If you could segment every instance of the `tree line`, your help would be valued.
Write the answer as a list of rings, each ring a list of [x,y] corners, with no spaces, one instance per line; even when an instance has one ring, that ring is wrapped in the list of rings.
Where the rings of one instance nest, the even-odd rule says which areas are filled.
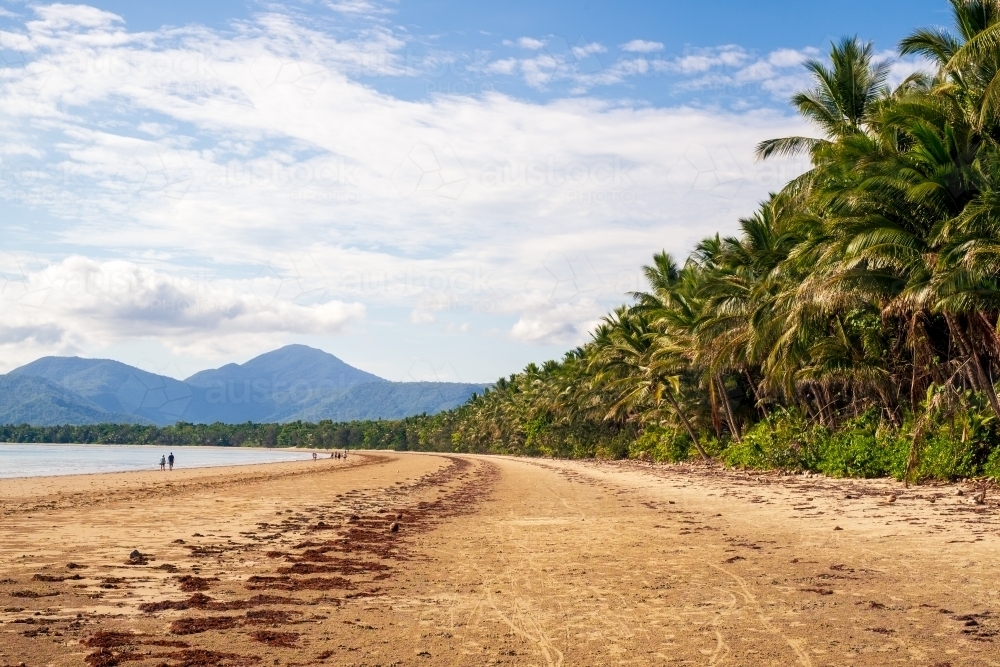
[[[227,424],[221,423],[205,424],[179,423],[167,426],[124,424],[68,425],[51,426],[11,425],[0,426],[0,441],[11,443],[44,443],[125,444],[179,446],[189,445],[251,447],[298,447],[324,449],[374,449],[425,450],[434,448],[431,440],[422,443],[421,427],[433,419],[423,416],[401,420],[305,423],[300,421],[280,424]]]
[[[793,97],[792,105],[815,130],[815,137],[793,136],[764,141],[756,148],[759,160],[806,155],[811,168],[766,199],[753,214],[739,221],[737,234],[705,238],[682,263],[661,252],[643,269],[648,287],[606,317],[589,342],[556,362],[528,366],[458,410],[453,421],[454,445],[471,450],[564,456],[599,455],[674,459],[719,457],[733,465],[819,469],[838,474],[950,477],[997,473],[999,402],[995,385],[1000,364],[1000,291],[1000,4],[994,0],[950,0],[954,29],[921,28],[899,43],[899,55],[922,57],[931,67],[890,86],[891,62],[876,60],[872,44],[850,37],[833,44],[828,59],[805,63],[813,84]]]

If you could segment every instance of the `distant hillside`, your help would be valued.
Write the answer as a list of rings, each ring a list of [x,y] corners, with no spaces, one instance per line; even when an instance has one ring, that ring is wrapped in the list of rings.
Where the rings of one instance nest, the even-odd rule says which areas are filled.
[[[320,402],[281,421],[301,421],[315,422],[325,419],[340,421],[387,419],[397,419],[420,414],[434,414],[465,403],[473,393],[482,393],[486,385],[476,385],[456,383],[395,383],[384,383],[359,385],[341,395]]]
[[[0,375],[0,422],[10,424],[29,424],[41,426],[94,424],[110,422],[121,423],[151,423],[146,419],[134,414],[126,414],[108,411],[101,406],[49,380],[40,377]]]
[[[290,345],[257,357],[245,363],[202,371],[183,381],[143,371],[118,361],[72,357],[45,357],[0,377],[0,423],[45,425],[113,422],[167,425],[180,421],[195,423],[225,423],[376,419],[394,419],[425,413],[431,414],[460,405],[474,392],[481,392],[486,385],[451,383],[395,383],[350,366],[333,355],[302,345]]]
[[[33,377],[46,379],[98,406],[108,413],[130,414],[156,424],[172,423],[181,419],[195,395],[191,387],[183,382],[168,377],[150,373],[117,361],[101,359],[85,359],[74,357],[45,357],[10,372],[7,377]]]

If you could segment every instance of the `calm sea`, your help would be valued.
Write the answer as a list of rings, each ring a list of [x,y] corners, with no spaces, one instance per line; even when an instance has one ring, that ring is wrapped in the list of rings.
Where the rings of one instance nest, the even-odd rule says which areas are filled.
[[[175,468],[210,467],[311,459],[311,453],[298,451],[220,447],[177,447],[173,449],[155,446],[33,444],[0,444],[0,478],[28,477],[128,471],[159,470],[160,456],[175,455]]]

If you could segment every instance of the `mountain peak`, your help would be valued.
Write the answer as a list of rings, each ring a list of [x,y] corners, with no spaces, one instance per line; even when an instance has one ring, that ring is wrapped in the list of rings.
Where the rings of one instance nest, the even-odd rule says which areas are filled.
[[[195,386],[206,387],[233,382],[258,384],[254,386],[265,386],[274,391],[277,386],[289,387],[292,383],[311,389],[341,389],[360,384],[386,381],[382,378],[350,366],[335,356],[322,350],[299,344],[291,344],[257,356],[242,364],[232,364],[199,372],[186,379],[187,383]]]

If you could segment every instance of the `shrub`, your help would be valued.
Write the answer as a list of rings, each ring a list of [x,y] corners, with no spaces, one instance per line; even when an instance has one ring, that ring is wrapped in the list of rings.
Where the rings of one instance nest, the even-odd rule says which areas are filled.
[[[690,438],[687,433],[670,427],[650,426],[635,440],[629,446],[629,457],[644,460],[678,462],[687,460],[693,448]]]
[[[887,426],[880,418],[876,410],[872,410],[854,419],[846,421],[835,432],[822,434],[820,447],[821,453],[818,469],[828,475],[836,477],[855,477],[870,478],[890,476],[905,470],[909,447],[907,439],[899,435],[896,429]]]
[[[795,410],[782,410],[773,413],[749,429],[744,435],[741,442],[734,442],[725,449],[722,455],[726,464],[735,467],[761,469],[815,470],[820,459],[819,442],[824,429],[812,425]]]
[[[634,438],[634,434],[628,431],[623,430],[611,437],[603,440],[597,445],[595,453],[596,458],[603,459],[626,459],[629,455],[630,445]]]
[[[997,476],[997,451],[1000,438],[998,421],[982,394],[970,392],[962,395],[957,405],[952,410],[932,418],[919,445],[918,460],[915,473],[918,479],[936,479],[951,480],[982,475]]]

